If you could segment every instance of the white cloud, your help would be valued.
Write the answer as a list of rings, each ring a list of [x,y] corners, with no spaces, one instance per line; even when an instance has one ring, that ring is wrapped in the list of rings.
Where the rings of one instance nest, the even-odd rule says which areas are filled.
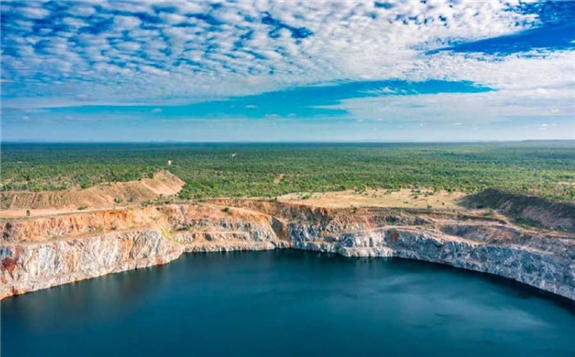
[[[40,7],[39,8],[40,3],[35,3],[37,4],[32,4],[32,6],[28,6],[19,9],[21,15],[22,15],[30,19],[41,19],[49,15],[49,11]]]
[[[348,110],[351,116],[380,121],[407,120],[417,121],[422,118],[439,121],[447,121],[463,123],[476,121],[480,122],[515,121],[533,117],[552,118],[559,118],[566,121],[575,116],[575,100],[574,96],[575,84],[575,52],[570,51],[529,53],[524,55],[511,55],[504,58],[493,58],[445,53],[432,57],[411,72],[411,78],[418,80],[430,79],[466,80],[478,83],[494,89],[494,91],[470,94],[460,93],[446,93],[410,96],[392,95],[373,98],[366,98],[346,100],[331,108]]]
[[[67,12],[71,15],[81,17],[88,17],[96,13],[96,11],[92,5],[90,4],[83,2],[85,3],[80,3],[75,6],[70,7]]]
[[[83,93],[89,93],[94,103],[128,103],[141,102],[176,103],[214,97],[249,94],[295,86],[342,80],[374,80],[389,79],[423,80],[434,79],[471,81],[498,90],[486,93],[395,96],[391,88],[383,88],[376,98],[348,100],[337,106],[349,111],[353,117],[369,120],[392,120],[396,118],[419,121],[422,117],[465,124],[474,120],[493,121],[535,116],[564,118],[573,114],[574,52],[516,54],[504,57],[442,52],[430,56],[425,52],[455,43],[511,34],[534,27],[540,22],[536,15],[507,10],[519,1],[462,1],[396,2],[391,9],[377,8],[372,1],[249,1],[245,0],[216,6],[206,1],[187,1],[171,3],[175,12],[162,11],[165,3],[160,1],[138,2],[74,2],[48,27],[32,33],[34,22],[50,14],[41,2],[22,5],[2,4],[2,13],[7,15],[3,28],[3,49],[2,76],[4,93],[19,98],[41,98],[45,100],[18,101],[26,106],[45,105],[49,97],[58,102],[67,95],[83,103]],[[307,31],[311,36],[298,38],[297,31]],[[122,11],[122,16],[113,16],[111,10]],[[9,96],[4,103],[16,103]]]

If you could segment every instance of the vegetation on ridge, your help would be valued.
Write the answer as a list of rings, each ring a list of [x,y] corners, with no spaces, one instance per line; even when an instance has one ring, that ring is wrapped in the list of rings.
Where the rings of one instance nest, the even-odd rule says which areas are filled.
[[[260,196],[273,197],[290,192],[319,192],[352,189],[362,192],[369,188],[382,188],[392,190],[404,188],[475,192],[488,188],[499,188],[507,191],[544,196],[560,201],[575,201],[575,149],[572,142],[525,142],[521,143],[457,144],[6,144],[2,145],[2,190],[58,190],[74,187],[88,187],[98,184],[134,180],[152,176],[155,172],[167,169],[187,182],[179,197],[183,199],[218,197]]]

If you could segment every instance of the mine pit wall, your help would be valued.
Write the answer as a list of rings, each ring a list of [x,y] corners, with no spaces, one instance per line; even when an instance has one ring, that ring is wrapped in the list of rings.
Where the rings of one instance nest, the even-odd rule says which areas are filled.
[[[27,243],[3,244],[0,249],[0,258],[2,262],[0,278],[1,282],[0,298],[38,290],[113,273],[159,265],[169,262],[179,257],[183,251],[183,246],[163,237],[159,230],[135,230],[130,232],[104,234],[86,238],[78,238],[66,239],[41,243]]]
[[[570,299],[575,301],[575,247],[567,241],[561,249],[564,254],[555,254],[551,251],[544,251],[521,245],[496,243],[490,244],[447,236],[433,230],[427,231],[423,228],[402,227],[392,228],[385,227],[328,237],[327,241],[323,239],[316,239],[315,228],[295,225],[291,229],[292,236],[291,247],[298,249],[335,253],[348,257],[394,257],[418,260],[449,265],[455,267],[502,276]]]
[[[313,212],[306,212],[294,220],[251,211],[239,210],[224,214],[220,208],[177,207],[171,206],[161,210],[170,217],[159,215],[154,219],[168,226],[103,233],[95,233],[76,238],[61,238],[45,241],[23,242],[7,242],[0,247],[0,279],[2,283],[0,293],[2,298],[116,272],[147,267],[166,263],[177,258],[184,252],[209,252],[290,248],[342,254],[347,257],[398,257],[432,262],[502,276],[575,300],[575,245],[572,239],[549,239],[510,232],[508,228],[489,225],[457,228],[458,222],[442,227],[420,218],[421,224],[416,224],[417,219],[407,220],[369,216],[356,219],[347,215],[331,219],[322,211],[319,219],[309,216]],[[498,234],[509,238],[498,241],[491,239]],[[444,232],[452,233],[456,231],[466,238],[451,235]],[[407,225],[388,225],[389,220]]]

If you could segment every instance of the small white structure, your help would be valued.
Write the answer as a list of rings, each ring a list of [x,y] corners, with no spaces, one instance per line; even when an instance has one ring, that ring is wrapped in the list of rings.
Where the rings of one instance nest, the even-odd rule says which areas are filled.
[[[167,162],[167,166],[171,166],[172,164],[172,160],[168,160]]]

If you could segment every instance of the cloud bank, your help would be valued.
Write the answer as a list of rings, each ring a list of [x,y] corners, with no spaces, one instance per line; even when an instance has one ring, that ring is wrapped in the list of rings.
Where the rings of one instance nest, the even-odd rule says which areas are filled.
[[[534,121],[548,122],[550,118],[565,123],[575,114],[573,103],[575,68],[575,2],[468,1],[241,1],[111,1],[53,2],[5,1],[1,3],[2,96],[3,114],[9,121],[26,116],[29,126],[37,117],[55,121],[64,106],[68,117],[104,114],[112,120],[113,114],[185,119],[185,115],[170,115],[175,106],[207,106],[213,109],[201,115],[207,119],[223,112],[217,105],[237,100],[243,109],[223,110],[224,117],[250,118],[254,112],[263,118],[286,117],[292,112],[281,106],[275,111],[260,104],[247,103],[251,97],[269,93],[273,97],[291,90],[299,99],[313,87],[330,87],[334,96],[308,105],[293,114],[300,119],[321,107],[340,119],[398,122],[403,120],[422,121],[431,120],[461,123],[468,121],[505,122],[526,125]],[[470,84],[470,88],[485,88],[489,91],[462,90],[456,93],[451,89],[405,96],[403,92],[437,82]],[[342,96],[351,84],[397,81],[405,84],[398,89],[383,85],[368,89],[369,93]]]

